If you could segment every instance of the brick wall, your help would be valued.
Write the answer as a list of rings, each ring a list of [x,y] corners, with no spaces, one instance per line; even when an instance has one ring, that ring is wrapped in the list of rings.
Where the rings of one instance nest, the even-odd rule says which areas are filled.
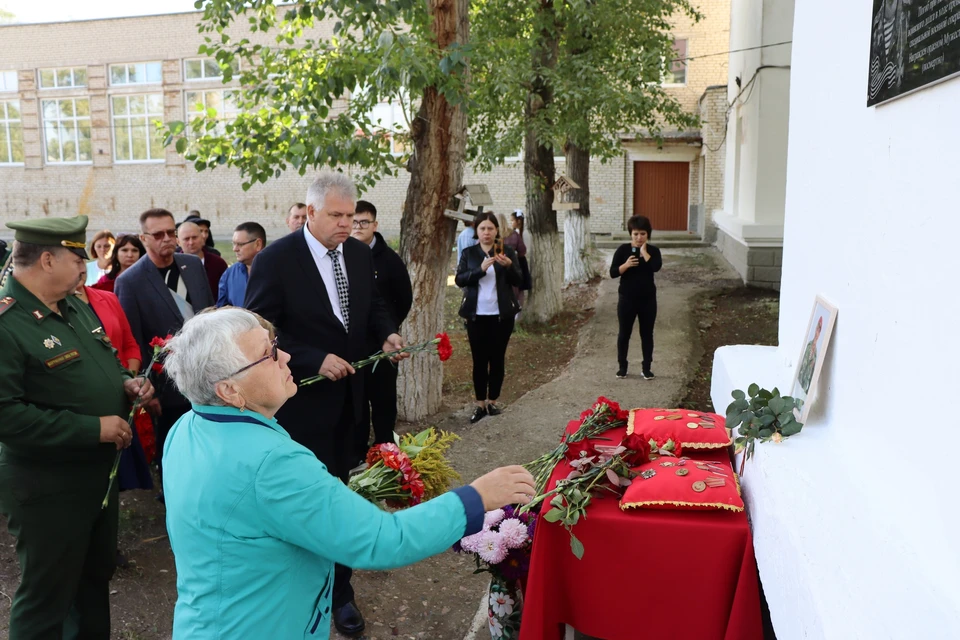
[[[704,168],[703,201],[703,214],[706,220],[704,239],[711,242],[715,239],[715,226],[711,224],[713,212],[723,208],[727,121],[727,89],[725,85],[706,90],[699,104],[701,120],[701,134],[703,142],[702,157]]]
[[[185,81],[182,60],[197,57],[197,48],[204,42],[196,27],[200,12],[156,16],[30,25],[0,26],[0,70],[18,70],[19,94],[1,94],[0,99],[19,98],[22,114],[25,159],[22,166],[0,165],[0,222],[28,217],[85,213],[91,217],[91,229],[107,227],[119,232],[134,230],[138,214],[149,207],[163,206],[180,218],[193,208],[212,220],[215,236],[228,237],[235,224],[253,219],[262,223],[271,238],[286,231],[283,220],[291,203],[303,200],[311,175],[301,176],[292,171],[244,193],[238,171],[222,167],[198,174],[170,147],[161,162],[123,163],[114,162],[110,97],[116,95],[163,92],[164,118],[168,121],[184,119],[184,91],[223,88],[219,80]],[[85,97],[90,99],[92,134],[92,163],[74,165],[46,164],[39,101],[48,97]],[[594,161],[591,166],[591,230],[602,234],[622,230],[632,208],[632,164],[621,156],[604,164]],[[696,25],[678,19],[675,36],[689,38],[688,56],[726,50],[729,31],[729,0],[705,0],[698,5],[709,18]],[[524,207],[523,164],[507,163],[485,175],[466,169],[464,183],[487,183],[494,200],[494,210],[505,211]],[[725,55],[689,62],[686,86],[669,89],[692,111],[706,86],[726,80]],[[408,178],[404,173],[396,178],[386,178],[364,196],[381,210],[381,228],[389,235],[397,234]],[[161,61],[163,85],[111,87],[107,80],[107,64]],[[36,86],[38,68],[85,66],[88,78],[87,88],[40,90]],[[319,24],[309,36],[330,36],[332,23]],[[691,194],[699,193],[698,170],[691,166]],[[270,36],[242,33],[254,42],[271,43]],[[562,174],[564,162],[558,158],[557,172]]]

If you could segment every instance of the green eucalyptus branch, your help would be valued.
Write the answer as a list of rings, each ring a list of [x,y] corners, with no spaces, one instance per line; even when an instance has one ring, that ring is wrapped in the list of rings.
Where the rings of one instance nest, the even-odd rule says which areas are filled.
[[[732,392],[733,401],[726,409],[726,427],[730,429],[736,428],[738,435],[734,441],[736,453],[743,453],[739,474],[743,474],[747,460],[753,457],[757,440],[763,443],[771,441],[778,443],[800,432],[804,425],[796,419],[803,401],[789,396],[781,396],[780,391],[776,388],[771,392],[754,383],[749,386],[747,392],[738,389]]]

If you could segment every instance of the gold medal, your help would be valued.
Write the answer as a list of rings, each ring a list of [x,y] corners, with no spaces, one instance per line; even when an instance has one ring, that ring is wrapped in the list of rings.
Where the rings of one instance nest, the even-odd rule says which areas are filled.
[[[690,471],[684,468],[680,468],[675,471],[677,476],[686,476],[689,472]]]
[[[699,414],[694,413],[687,413],[688,417],[696,418],[701,416],[697,415]]]
[[[689,428],[692,429],[697,429],[699,425],[698,424],[698,423],[693,422],[689,422],[685,425]]]
[[[654,418],[653,419],[658,421],[666,418],[666,416],[662,415],[657,415],[659,416],[654,416]]]
[[[699,493],[703,492],[707,488],[706,484],[702,481],[697,481],[692,484],[692,488],[695,492]]]

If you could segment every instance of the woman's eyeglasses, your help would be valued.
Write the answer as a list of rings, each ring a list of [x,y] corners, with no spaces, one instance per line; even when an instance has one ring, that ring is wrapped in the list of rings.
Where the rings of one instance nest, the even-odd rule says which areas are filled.
[[[229,375],[226,379],[232,378],[270,359],[274,361],[278,361],[278,342],[277,337],[270,341],[271,348],[269,354],[252,363],[247,365],[233,373]]]

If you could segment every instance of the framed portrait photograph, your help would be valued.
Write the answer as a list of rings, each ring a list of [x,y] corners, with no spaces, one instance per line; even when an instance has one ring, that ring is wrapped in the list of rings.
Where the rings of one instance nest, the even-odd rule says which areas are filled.
[[[837,308],[819,295],[816,298],[807,328],[800,357],[797,364],[790,395],[803,401],[798,420],[802,423],[806,422],[817,388],[817,383],[837,316]]]

